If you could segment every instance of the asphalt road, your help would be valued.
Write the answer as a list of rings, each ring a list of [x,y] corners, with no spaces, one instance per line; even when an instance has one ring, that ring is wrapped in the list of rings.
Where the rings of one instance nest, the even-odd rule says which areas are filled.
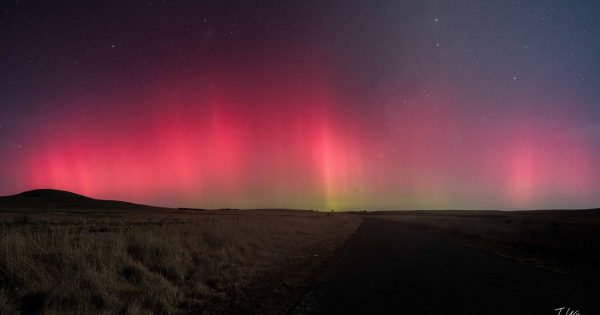
[[[559,314],[557,308],[564,307],[560,315],[567,314],[567,308],[574,312],[568,315],[589,314],[600,314],[600,287],[570,276],[523,264],[453,243],[442,237],[433,235],[402,223],[366,218],[363,224],[351,238],[339,256],[291,310],[293,314]]]

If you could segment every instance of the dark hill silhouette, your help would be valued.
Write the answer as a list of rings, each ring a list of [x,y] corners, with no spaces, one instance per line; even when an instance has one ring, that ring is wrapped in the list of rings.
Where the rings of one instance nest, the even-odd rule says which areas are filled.
[[[24,209],[47,210],[110,210],[157,209],[159,208],[150,206],[121,201],[96,199],[71,192],[52,189],[37,189],[7,196],[0,196],[0,209]]]
[[[46,201],[53,200],[87,200],[85,201],[94,200],[92,198],[71,192],[67,191],[51,189],[36,189],[34,190],[26,191],[15,195],[2,197],[3,198],[23,199],[34,200],[42,200]]]

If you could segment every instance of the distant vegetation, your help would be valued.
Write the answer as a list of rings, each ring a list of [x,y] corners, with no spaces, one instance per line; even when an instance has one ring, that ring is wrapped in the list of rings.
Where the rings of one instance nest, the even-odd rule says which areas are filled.
[[[481,249],[504,257],[518,260],[524,263],[561,272],[576,273],[583,277],[600,283],[600,210],[556,210],[534,211],[407,211],[371,213],[370,216],[401,222],[442,235],[459,243]]]
[[[285,312],[317,269],[351,234],[360,223],[360,219],[351,215],[327,216],[321,213],[294,211],[155,211],[107,212],[99,211],[70,212],[12,211],[0,212],[0,314],[34,313],[55,314],[94,314],[98,313],[143,314],[153,313],[164,314],[266,312]]]

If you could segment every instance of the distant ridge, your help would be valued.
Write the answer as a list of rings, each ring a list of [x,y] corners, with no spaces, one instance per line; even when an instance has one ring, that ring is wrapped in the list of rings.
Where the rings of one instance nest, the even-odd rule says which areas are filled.
[[[94,200],[92,198],[71,192],[67,191],[51,189],[36,189],[34,190],[26,191],[15,195],[7,196],[0,197],[1,198],[12,198],[16,199],[20,198],[24,199],[26,198],[31,199],[35,198],[39,200],[43,199],[48,200],[60,199],[85,200]]]
[[[158,209],[158,207],[143,205],[121,201],[96,199],[75,193],[67,191],[51,189],[37,189],[33,190],[27,191],[18,194],[6,196],[0,196],[0,210],[15,210],[19,209],[46,210],[111,210]]]
[[[596,215],[600,214],[600,208],[575,208],[571,209],[537,209],[515,210],[434,210],[378,210],[365,212],[367,215],[411,215],[434,216],[459,216],[463,217],[474,216],[502,216],[514,214],[525,215],[569,214],[576,214],[586,213]]]

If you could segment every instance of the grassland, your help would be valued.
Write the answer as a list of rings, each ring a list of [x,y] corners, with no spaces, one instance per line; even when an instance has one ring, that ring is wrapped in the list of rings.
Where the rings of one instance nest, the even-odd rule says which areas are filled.
[[[599,210],[502,212],[498,211],[408,211],[337,214],[333,215],[309,211],[275,210],[220,210],[170,209],[149,207],[116,201],[97,200],[66,192],[46,190],[37,190],[9,197],[0,197],[0,314],[192,314],[285,313],[316,275],[362,222],[360,216],[400,222],[416,229],[428,231],[459,243],[511,259],[575,276],[600,285],[600,214]]]
[[[547,210],[545,211],[413,211],[379,212],[368,214],[368,216],[405,223],[443,236],[459,243],[524,263],[564,273],[569,273],[600,284],[600,210]]]
[[[360,222],[358,216],[338,214],[330,215],[308,211],[262,210],[230,211],[208,211],[145,209],[141,211],[128,210],[110,211],[106,210],[78,211],[6,209],[0,212],[0,314],[7,314],[134,314],[251,313],[285,313],[316,272],[356,229]]]

